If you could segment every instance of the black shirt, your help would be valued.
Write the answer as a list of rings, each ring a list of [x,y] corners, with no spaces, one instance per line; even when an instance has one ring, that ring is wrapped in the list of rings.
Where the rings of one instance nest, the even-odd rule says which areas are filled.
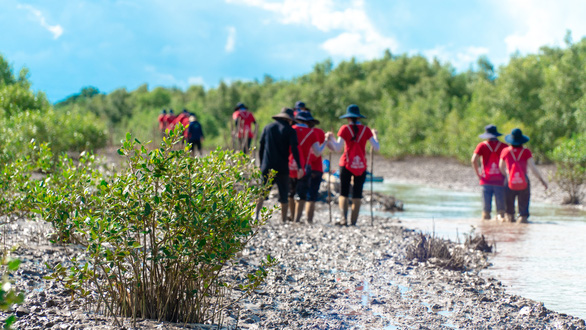
[[[289,150],[290,150],[300,169],[300,162],[299,157],[297,135],[295,131],[287,121],[279,119],[276,119],[274,122],[264,127],[260,140],[259,153],[261,168],[262,172],[273,169],[281,173],[288,172],[288,164]]]
[[[204,136],[203,131],[201,125],[198,121],[194,121],[190,123],[188,127],[188,141],[191,143],[198,141],[200,141]]]

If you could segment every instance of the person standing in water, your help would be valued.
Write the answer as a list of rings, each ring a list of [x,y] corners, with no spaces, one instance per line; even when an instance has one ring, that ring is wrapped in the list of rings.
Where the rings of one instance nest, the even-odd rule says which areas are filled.
[[[498,137],[502,135],[497,129],[496,125],[487,125],[483,134],[479,135],[479,137],[486,140],[478,144],[472,156],[471,161],[472,166],[480,182],[482,189],[482,197],[483,205],[482,220],[491,220],[491,214],[492,200],[494,195],[498,220],[503,221],[505,212],[505,186],[504,188],[505,178],[499,168],[500,157],[502,150],[506,148],[506,145],[498,140]],[[479,164],[480,159],[482,166],[480,171]]]
[[[352,203],[352,210],[350,222],[351,225],[356,225],[360,209],[364,183],[366,178],[367,161],[366,158],[366,142],[370,142],[375,151],[378,151],[380,147],[376,130],[372,130],[368,127],[360,123],[357,119],[364,118],[357,105],[353,104],[347,107],[346,113],[338,118],[348,120],[348,124],[341,127],[338,132],[338,137],[337,141],[333,140],[331,132],[328,132],[328,138],[334,150],[337,152],[341,151],[343,145],[344,151],[339,162],[341,191],[339,199],[339,206],[341,213],[341,220],[335,224],[340,225],[348,225],[347,215],[350,191],[350,182],[353,178]]]
[[[287,220],[289,179],[289,154],[290,152],[298,168],[297,175],[298,180],[303,177],[303,169],[301,165],[298,147],[298,142],[296,132],[291,126],[294,121],[293,110],[289,108],[283,108],[279,114],[272,116],[275,121],[264,127],[260,140],[259,151],[260,168],[263,176],[263,186],[267,184],[270,171],[274,170],[277,172],[273,180],[277,185],[279,193],[279,201],[281,205],[281,217],[284,224]],[[258,219],[265,198],[261,197],[257,203],[256,218]]]
[[[519,128],[514,128],[511,133],[505,137],[505,141],[511,145],[501,152],[499,167],[502,174],[507,176],[507,185],[505,188],[505,221],[510,222],[515,222],[515,199],[517,200],[519,215],[516,220],[519,223],[527,223],[529,215],[530,189],[530,184],[526,168],[530,168],[533,173],[541,182],[546,189],[548,189],[548,184],[536,166],[530,150],[522,145],[529,141],[529,137],[525,136]]]

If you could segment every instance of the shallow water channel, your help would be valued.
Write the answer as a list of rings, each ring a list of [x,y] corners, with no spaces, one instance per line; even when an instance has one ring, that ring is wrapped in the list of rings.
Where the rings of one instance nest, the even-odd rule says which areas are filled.
[[[481,208],[480,193],[456,191],[426,187],[421,185],[376,183],[373,190],[393,195],[405,204],[405,212],[384,215],[400,219],[405,227],[418,230],[455,241],[465,239],[464,235],[474,231],[479,234],[483,234],[490,243],[496,242],[496,253],[491,255],[489,260],[494,265],[481,273],[485,276],[498,278],[505,284],[509,293],[516,294],[542,302],[548,309],[586,319],[586,211],[536,202],[531,202],[529,224],[506,224],[480,220]]]

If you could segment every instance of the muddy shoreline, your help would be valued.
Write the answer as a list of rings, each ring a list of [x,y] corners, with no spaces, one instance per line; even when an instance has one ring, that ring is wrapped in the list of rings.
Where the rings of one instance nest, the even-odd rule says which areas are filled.
[[[446,270],[433,261],[422,263],[405,258],[407,248],[414,243],[419,234],[390,219],[377,217],[374,226],[370,226],[370,217],[361,215],[357,227],[338,227],[330,224],[327,204],[318,203],[314,224],[280,223],[276,216],[268,222],[229,269],[229,274],[236,276],[253,270],[268,253],[280,260],[279,265],[272,270],[266,283],[255,293],[229,312],[224,323],[226,328],[259,329],[404,329],[495,328],[586,329],[584,320],[546,309],[542,303],[507,293],[505,288],[497,279],[481,277],[478,273],[490,264],[490,255],[475,250],[466,250],[467,272]],[[51,229],[44,223],[19,220],[6,226],[8,236],[13,238],[9,245],[19,245],[13,255],[23,261],[14,278],[16,285],[26,293],[26,302],[15,311],[19,317],[15,327],[26,329],[115,329],[113,318],[91,313],[82,301],[75,299],[58,283],[42,279],[49,273],[43,264],[64,261],[81,251],[77,247],[53,245],[44,237]],[[391,162],[379,156],[375,160],[375,175],[383,175],[385,179],[459,190],[479,189],[471,168],[450,160],[431,158],[418,158]],[[174,324],[141,319],[135,326],[140,329],[159,329],[198,328],[197,325]],[[553,201],[561,197],[552,193],[542,198]],[[131,320],[121,318],[126,328],[133,328]],[[451,249],[463,249],[455,243],[451,243]],[[537,188],[534,198],[542,201]],[[335,216],[338,207],[332,206]],[[332,156],[333,163],[339,158]],[[273,198],[267,205],[276,202]]]

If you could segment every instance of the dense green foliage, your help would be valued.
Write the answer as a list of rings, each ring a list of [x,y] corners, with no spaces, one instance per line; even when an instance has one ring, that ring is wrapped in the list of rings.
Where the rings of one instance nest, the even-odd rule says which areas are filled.
[[[563,48],[543,47],[538,54],[512,57],[508,64],[496,70],[487,58],[481,57],[478,61],[476,70],[457,73],[450,65],[428,60],[421,56],[393,55],[388,51],[383,58],[360,63],[353,59],[334,66],[330,60],[316,64],[312,72],[289,81],[277,81],[266,75],[263,81],[222,83],[216,88],[205,90],[200,86],[193,86],[186,90],[159,88],[149,91],[146,85],[131,92],[121,89],[108,94],[100,94],[92,87],[56,106],[65,109],[86,109],[107,120],[118,138],[123,136],[123,132],[130,131],[143,139],[151,139],[156,129],[156,117],[162,108],[173,108],[177,111],[185,107],[199,116],[210,144],[227,145],[230,115],[235,104],[240,101],[246,103],[263,127],[282,106],[292,106],[296,100],[304,100],[313,111],[315,117],[322,121],[321,127],[327,130],[335,130],[344,122],[336,118],[352,103],[358,104],[369,119],[364,121],[381,132],[383,154],[392,156],[415,155],[442,155],[467,160],[472,152],[485,125],[494,123],[505,133],[518,126],[531,137],[530,146],[538,159],[543,160],[562,140],[586,129],[585,98],[586,84],[586,39]]]
[[[244,154],[218,150],[203,158],[192,158],[188,149],[176,149],[182,133],[180,126],[156,149],[150,150],[128,134],[119,153],[125,157],[126,166],[109,176],[96,165],[95,157],[88,153],[82,154],[78,164],[63,154],[56,162],[47,148],[38,148],[37,162],[51,171],[44,180],[32,188],[37,212],[56,229],[56,238],[66,242],[73,242],[85,247],[87,257],[72,260],[73,265],[57,265],[51,277],[62,280],[66,286],[77,294],[90,299],[93,292],[97,292],[96,307],[100,306],[108,314],[182,322],[217,322],[223,309],[234,302],[236,290],[242,295],[248,294],[261,284],[275,260],[269,256],[256,271],[237,281],[227,279],[224,270],[270,216],[271,210],[264,209],[261,219],[254,220],[256,201],[267,189],[261,185],[261,173],[254,165],[254,161]]]
[[[48,142],[56,154],[68,151],[79,151],[103,147],[107,141],[106,125],[89,112],[83,110],[77,111],[54,111],[42,92],[35,93],[31,90],[27,70],[22,68],[18,77],[13,74],[11,66],[0,55],[0,166],[18,158],[20,154],[27,151],[27,144],[33,139],[39,142]]]

